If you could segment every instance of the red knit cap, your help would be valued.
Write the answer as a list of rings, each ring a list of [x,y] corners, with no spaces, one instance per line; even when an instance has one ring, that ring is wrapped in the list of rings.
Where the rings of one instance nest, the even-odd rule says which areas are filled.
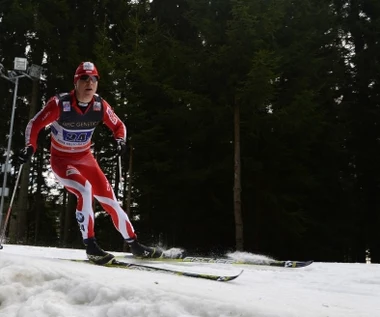
[[[79,80],[80,76],[85,75],[96,76],[99,78],[100,78],[96,66],[91,62],[82,62],[77,68],[74,77],[74,85]]]

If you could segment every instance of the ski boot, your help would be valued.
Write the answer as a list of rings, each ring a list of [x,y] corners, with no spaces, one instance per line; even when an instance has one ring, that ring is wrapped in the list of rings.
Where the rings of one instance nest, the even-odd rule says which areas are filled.
[[[114,255],[104,251],[105,250],[101,249],[97,243],[95,238],[89,238],[84,240],[84,244],[86,245],[86,251],[87,257],[92,263],[100,265],[105,265],[111,263],[114,259]]]
[[[155,247],[148,247],[141,244],[136,240],[129,244],[131,252],[135,257],[142,258],[158,258],[162,257],[163,252],[164,251],[159,248]]]

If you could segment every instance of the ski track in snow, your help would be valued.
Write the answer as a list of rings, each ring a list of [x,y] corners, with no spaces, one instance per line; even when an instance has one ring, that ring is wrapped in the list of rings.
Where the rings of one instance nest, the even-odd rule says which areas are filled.
[[[370,264],[315,263],[306,268],[290,269],[259,266],[198,263],[163,263],[151,261],[142,262],[148,265],[193,272],[235,274],[244,268],[244,273],[235,280],[228,282],[219,282],[155,272],[102,267],[57,259],[85,259],[85,251],[81,250],[37,247],[16,245],[4,245],[4,249],[0,251],[0,317],[162,317],[321,317],[373,317],[380,316],[380,265]],[[234,258],[267,261],[263,256],[237,252],[229,255]],[[113,252],[119,257],[124,253]]]

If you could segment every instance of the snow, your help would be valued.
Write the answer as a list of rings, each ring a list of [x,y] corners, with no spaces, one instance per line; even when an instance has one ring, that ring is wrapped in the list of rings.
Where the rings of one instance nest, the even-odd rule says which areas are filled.
[[[235,274],[244,268],[244,273],[234,281],[220,282],[162,273],[103,267],[77,262],[67,261],[61,259],[85,259],[85,250],[49,248],[15,245],[4,245],[4,249],[0,251],[0,317],[7,317],[153,317],[271,317],[373,317],[380,316],[380,265],[372,264],[315,263],[308,267],[295,269],[267,267],[254,265],[211,264],[201,263],[171,263],[143,262],[149,265],[154,265],[172,269],[180,269],[192,272]],[[230,257],[255,259],[263,262],[266,257],[245,253],[233,253]],[[118,257],[124,254],[115,252]]]

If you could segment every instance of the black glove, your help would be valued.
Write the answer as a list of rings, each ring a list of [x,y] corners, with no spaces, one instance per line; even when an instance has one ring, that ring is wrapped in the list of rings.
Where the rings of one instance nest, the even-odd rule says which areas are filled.
[[[34,149],[33,146],[29,145],[30,146],[27,146],[23,149],[20,151],[19,156],[19,161],[23,164],[29,162],[30,159],[34,153]]]
[[[116,139],[117,145],[117,153],[120,157],[121,156],[125,154],[127,149],[126,142],[122,139]]]

